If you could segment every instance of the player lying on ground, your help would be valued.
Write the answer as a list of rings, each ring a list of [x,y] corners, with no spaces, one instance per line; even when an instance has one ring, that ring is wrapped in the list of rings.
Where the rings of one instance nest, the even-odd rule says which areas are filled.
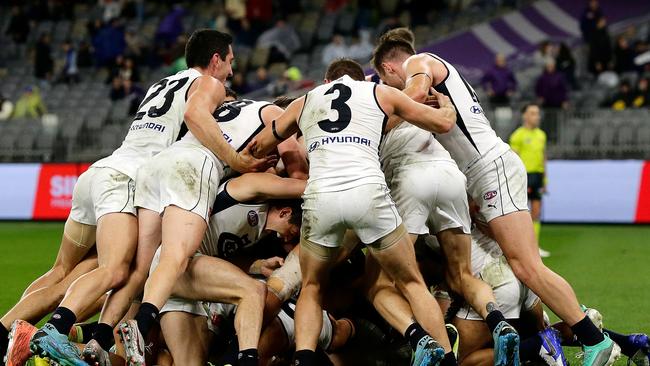
[[[466,177],[468,194],[480,206],[480,213],[488,223],[516,276],[537,294],[556,314],[570,325],[584,346],[584,366],[600,366],[612,364],[620,353],[619,347],[608,337],[600,332],[581,310],[573,290],[567,282],[544,265],[541,260],[530,214],[527,209],[527,189],[525,168],[517,155],[497,136],[483,112],[475,92],[458,71],[449,63],[434,54],[426,53],[416,54],[413,44],[413,34],[405,28],[388,31],[381,39],[373,54],[373,64],[381,79],[387,84],[400,89],[416,101],[424,102],[432,88],[450,98],[457,112],[457,123],[449,132],[436,134],[436,138],[450,154]]]

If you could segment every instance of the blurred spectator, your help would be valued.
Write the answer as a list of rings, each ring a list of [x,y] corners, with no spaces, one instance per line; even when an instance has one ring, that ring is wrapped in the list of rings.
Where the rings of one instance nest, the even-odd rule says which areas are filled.
[[[14,107],[13,103],[9,100],[2,94],[0,92],[0,121],[7,120],[12,114]]]
[[[593,34],[597,27],[597,23],[599,19],[603,16],[602,12],[600,8],[598,0],[589,0],[588,4],[581,17],[580,26],[582,34],[583,40],[587,43],[589,43]]]
[[[124,80],[129,80],[133,82],[140,82],[140,75],[139,70],[135,64],[133,59],[129,57],[123,59],[124,60],[119,70],[119,76]]]
[[[77,65],[81,68],[93,67],[93,52],[90,43],[83,39],[79,44],[78,54],[77,55]]]
[[[403,27],[397,16],[392,16],[386,18],[378,25],[376,30],[375,39],[379,39],[382,35],[392,29]]]
[[[289,61],[292,54],[299,49],[301,44],[298,35],[291,25],[287,24],[284,20],[281,19],[276,22],[275,26],[267,30],[260,35],[257,41],[257,47],[262,47],[269,48],[271,51],[269,58],[269,63],[280,62],[284,62]]]
[[[123,80],[123,87],[125,98],[129,99],[129,114],[134,115],[137,111],[140,104],[146,95],[145,90],[140,87],[136,84],[129,80]]]
[[[624,36],[619,36],[616,40],[616,44],[614,50],[614,60],[615,64],[614,69],[617,73],[623,73],[633,71],[635,71],[634,59],[635,55],[634,52],[629,45],[627,38]]]
[[[370,41],[370,32],[367,30],[359,30],[359,36],[353,36],[351,45],[349,47],[348,53],[348,57],[363,63],[367,62],[372,55],[374,48]]]
[[[324,47],[322,57],[322,62],[324,66],[328,65],[333,61],[340,58],[346,57],[348,53],[348,48],[345,43],[344,37],[336,33],[333,37],[331,42]]]
[[[234,35],[236,44],[241,45],[247,46],[252,48],[256,41],[257,37],[257,33],[253,29],[247,18],[242,19],[240,24],[241,28]]]
[[[122,79],[118,76],[116,76],[112,79],[111,84],[111,88],[109,96],[112,101],[116,101],[124,98],[125,96],[123,83]]]
[[[556,59],[556,67],[560,73],[562,73],[565,77],[570,86],[574,89],[577,89],[578,87],[575,74],[576,61],[572,54],[570,49],[566,43],[562,42],[559,46],[558,53]]]
[[[183,27],[182,19],[186,12],[180,5],[176,5],[171,10],[162,20],[159,25],[155,36],[156,42],[165,46],[168,46],[175,42],[178,36],[182,34],[184,28]]]
[[[178,73],[176,72],[182,71],[187,69],[187,65],[186,60],[184,56],[177,58],[170,66],[170,73],[173,74]]]
[[[246,17],[249,23],[255,31],[259,32],[270,25],[273,15],[272,1],[264,0],[247,0],[246,3]]]
[[[14,43],[19,44],[24,44],[30,31],[29,19],[23,11],[19,6],[14,6],[12,9],[12,15],[5,33],[7,35],[11,38]]]
[[[51,79],[53,70],[54,63],[51,54],[50,35],[46,33],[41,35],[38,41],[35,45],[34,74],[34,76],[42,82],[47,83]]]
[[[39,93],[38,89],[30,86],[30,87],[25,88],[24,92],[17,102],[16,102],[12,117],[13,118],[36,118],[41,116],[46,112],[46,108]]]
[[[619,84],[619,89],[610,99],[605,101],[603,104],[604,107],[610,107],[615,110],[622,110],[633,107],[634,95],[629,81],[624,80]]]
[[[256,71],[256,75],[253,81],[250,81],[249,85],[251,91],[260,89],[264,88],[271,83],[268,74],[268,73],[265,67],[259,67]]]
[[[495,59],[495,65],[489,70],[486,73],[482,79],[482,84],[488,95],[490,102],[494,105],[504,105],[509,104],[511,95],[513,94],[516,89],[517,84],[513,73],[507,66],[505,55],[498,54]]]
[[[74,84],[79,82],[79,79],[77,63],[77,53],[72,44],[70,40],[65,40],[62,45],[63,55],[63,67],[59,78],[59,82],[70,84]]]
[[[644,77],[639,79],[637,84],[637,88],[634,95],[633,106],[637,108],[646,107],[650,107],[650,92],[649,79]]]
[[[610,68],[612,53],[610,37],[607,28],[607,23],[605,17],[600,17],[596,25],[596,28],[591,36],[589,44],[589,58],[588,63],[589,71],[596,75]]]
[[[563,74],[558,72],[554,61],[549,61],[546,66],[543,72],[537,80],[535,90],[538,98],[543,107],[548,108],[568,108],[568,91],[567,82]]]
[[[100,0],[99,3],[101,8],[102,14],[102,18],[106,23],[113,19],[119,16],[122,10],[122,4],[120,0]]]
[[[555,61],[556,55],[555,45],[549,41],[544,41],[540,43],[538,48],[533,55],[533,60],[534,64],[541,68],[545,67],[546,64],[551,61]]]
[[[119,55],[123,54],[126,45],[124,31],[122,27],[117,19],[113,19],[109,24],[101,27],[93,39],[93,45],[98,66],[108,66]]]
[[[137,59],[141,61],[143,45],[143,42],[136,29],[130,28],[130,27],[126,30],[124,38],[126,46],[126,51],[125,49],[126,54]]]

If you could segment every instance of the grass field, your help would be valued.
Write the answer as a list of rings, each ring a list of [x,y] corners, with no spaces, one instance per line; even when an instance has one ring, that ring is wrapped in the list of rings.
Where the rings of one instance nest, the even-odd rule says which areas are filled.
[[[637,332],[650,333],[650,267],[647,262],[650,257],[650,226],[544,225],[542,229],[542,246],[552,252],[552,256],[545,260],[548,266],[560,274],[572,284],[581,301],[587,305],[598,309],[603,313],[606,327],[622,333]],[[28,284],[35,278],[49,268],[55,258],[64,223],[12,223],[0,223],[0,277],[2,281],[0,288],[0,312],[4,313],[10,308]],[[576,363],[573,350],[566,350],[570,363]],[[623,358],[616,365],[624,365],[627,359]]]

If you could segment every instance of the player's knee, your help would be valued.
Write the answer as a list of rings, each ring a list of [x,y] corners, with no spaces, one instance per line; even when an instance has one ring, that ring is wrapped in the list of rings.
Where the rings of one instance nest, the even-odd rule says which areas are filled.
[[[238,293],[239,292],[238,296],[240,301],[245,299],[252,300],[264,304],[266,297],[267,288],[265,284],[259,281],[252,279],[244,281],[240,284]]]

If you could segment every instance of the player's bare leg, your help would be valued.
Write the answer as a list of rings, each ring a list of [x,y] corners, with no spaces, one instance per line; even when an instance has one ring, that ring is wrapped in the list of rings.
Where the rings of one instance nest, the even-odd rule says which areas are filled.
[[[30,293],[41,288],[53,285],[63,280],[87,254],[94,245],[95,241],[96,226],[84,224],[80,223],[68,218],[65,224],[60,246],[55,262],[50,270],[31,283],[24,292],[22,297],[26,296]]]
[[[239,343],[240,351],[251,349],[257,349],[261,330],[266,289],[265,285],[249,276],[236,266],[224,260],[208,256],[196,256],[190,262],[186,272],[179,277],[172,291],[174,295],[185,299],[236,304],[237,308],[234,324]]]
[[[316,356],[315,352],[318,342],[319,335],[322,328],[322,288],[326,286],[329,272],[341,248],[325,247],[303,240],[301,241],[300,260],[300,267],[302,271],[302,288],[296,306],[295,316],[296,348],[295,358],[298,365],[316,365]]]
[[[285,331],[280,320],[278,318],[274,318],[264,329],[260,337],[259,348],[260,364],[267,365],[275,355],[284,352],[290,348],[290,344]]]
[[[584,344],[585,355],[585,364],[610,365],[620,354],[620,348],[607,337],[606,338],[583,312],[580,307],[575,294],[568,282],[544,265],[540,257],[537,242],[535,238],[531,216],[527,211],[518,211],[491,220],[488,224],[499,245],[518,279],[539,296],[542,301],[546,305],[572,328],[580,341]],[[608,355],[604,360],[600,355]]]
[[[437,303],[428,290],[417,265],[414,248],[412,242],[401,225],[392,233],[381,239],[385,244],[369,247],[370,251],[382,268],[393,280],[397,289],[401,292],[408,302],[416,321],[421,324],[429,324],[431,337],[437,341],[444,350],[437,349],[431,357],[440,359],[444,356],[454,358],[446,331],[443,316]],[[406,332],[416,332],[410,329]]]
[[[494,360],[493,352],[492,337],[488,328],[483,321],[454,318],[453,323],[458,330],[460,338],[459,355],[458,357],[459,365],[467,366],[485,366],[492,365]]]
[[[366,265],[366,279],[369,286],[366,295],[368,299],[383,318],[395,329],[405,336],[411,343],[413,349],[415,352],[419,340],[414,333],[412,337],[409,333],[409,328],[421,326],[428,334],[442,346],[446,353],[451,352],[451,346],[446,331],[443,335],[439,332],[437,320],[434,316],[423,320],[421,318],[422,323],[415,323],[415,318],[412,309],[408,302],[401,293],[397,290],[393,281],[381,268],[373,256],[367,256]],[[433,296],[429,296],[423,299],[431,309],[438,307],[436,300]]]
[[[113,329],[124,316],[137,296],[142,293],[149,271],[150,266],[156,250],[160,244],[161,238],[161,218],[158,212],[140,208],[138,212],[138,242],[134,262],[125,285],[118,289],[112,291],[105,303],[101,313],[98,326],[93,338],[101,348],[101,350],[94,344],[84,350],[83,354],[85,361],[91,363],[106,355],[113,343]],[[103,356],[97,353],[103,353]]]
[[[207,365],[208,349],[210,337],[206,317],[182,312],[167,312],[162,315],[160,320],[162,332],[167,346],[176,365],[200,366]]]
[[[446,259],[447,263],[445,278],[452,291],[462,295],[463,297],[482,318],[486,319],[488,315],[487,305],[491,303],[496,305],[496,300],[490,286],[481,280],[473,276],[471,269],[471,239],[470,235],[463,233],[461,229],[456,228],[442,231],[436,235],[440,243]]]

